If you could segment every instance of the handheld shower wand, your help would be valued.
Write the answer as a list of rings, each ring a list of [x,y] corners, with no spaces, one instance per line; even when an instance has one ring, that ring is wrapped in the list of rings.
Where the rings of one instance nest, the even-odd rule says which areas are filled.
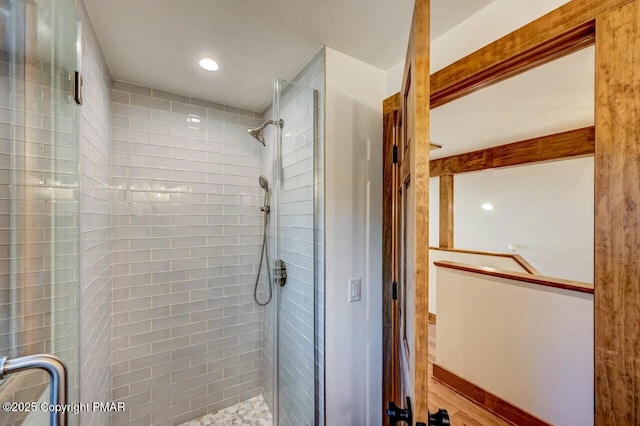
[[[265,192],[263,206],[260,211],[266,212],[268,213],[270,209],[270,190],[268,181],[266,177],[261,175],[259,178],[259,182],[260,186]]]
[[[264,190],[265,194],[264,202],[261,211],[264,212],[264,223],[262,249],[259,266],[254,287],[254,299],[257,304],[261,306],[265,306],[272,300],[273,290],[272,288],[273,284],[271,276],[271,269],[269,265],[268,243],[267,238],[267,232],[270,214],[270,192],[268,180],[265,176],[260,176],[259,181],[260,187]],[[268,281],[268,298],[265,302],[261,302],[258,298],[258,286],[263,262],[266,256],[266,266]]]

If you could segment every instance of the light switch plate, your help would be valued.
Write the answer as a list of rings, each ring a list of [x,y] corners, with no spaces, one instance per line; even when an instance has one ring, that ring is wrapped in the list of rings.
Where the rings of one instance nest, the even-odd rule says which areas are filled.
[[[359,278],[355,279],[350,279],[349,282],[349,302],[356,302],[361,300],[361,280],[362,279]]]

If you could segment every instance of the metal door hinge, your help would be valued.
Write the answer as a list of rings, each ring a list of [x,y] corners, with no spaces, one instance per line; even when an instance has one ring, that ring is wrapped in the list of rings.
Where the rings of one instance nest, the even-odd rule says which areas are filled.
[[[397,164],[398,162],[398,152],[397,145],[394,145],[393,148],[393,164]]]
[[[83,103],[83,96],[82,92],[83,86],[83,80],[82,76],[79,71],[75,71],[74,92],[74,98],[77,104],[82,105]]]
[[[393,300],[397,300],[398,298],[398,283],[394,281],[392,284],[392,298]]]

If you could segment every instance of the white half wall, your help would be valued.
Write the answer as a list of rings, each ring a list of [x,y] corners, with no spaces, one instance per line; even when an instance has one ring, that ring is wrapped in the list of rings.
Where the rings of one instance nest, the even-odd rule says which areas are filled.
[[[326,86],[325,169],[326,317],[326,424],[335,426],[381,425],[382,345],[382,248],[382,103],[384,96],[385,72],[327,47],[326,52]],[[349,303],[349,279],[361,278],[361,301]]]
[[[478,386],[553,424],[561,426],[593,424],[594,402],[594,321],[593,294],[584,293],[492,277],[439,267],[437,274],[439,283],[436,346],[436,363]]]
[[[461,249],[502,252],[508,252],[509,243],[519,245],[517,252],[543,275],[593,283],[594,243],[594,157],[584,158],[498,169],[456,175],[454,179],[454,248]],[[493,211],[484,211],[481,206],[486,203],[493,205]]]

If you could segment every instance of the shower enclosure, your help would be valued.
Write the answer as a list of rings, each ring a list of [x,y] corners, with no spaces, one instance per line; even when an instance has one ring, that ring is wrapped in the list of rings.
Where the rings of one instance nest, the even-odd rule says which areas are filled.
[[[273,255],[272,268],[277,271],[284,265],[286,269],[286,284],[276,281],[275,296],[270,304],[265,307],[264,334],[264,381],[265,399],[274,414],[274,425],[315,425],[320,409],[316,391],[320,372],[318,366],[321,361],[316,356],[319,336],[319,309],[320,285],[316,268],[320,249],[318,229],[319,154],[318,133],[318,92],[314,89],[278,79],[274,86],[274,103],[270,113],[276,122],[282,121],[282,126],[270,126],[267,131],[263,173],[274,185],[271,208],[272,218],[269,241]]]
[[[322,162],[319,92],[303,85],[276,80],[272,105],[263,114],[136,86],[115,83],[92,53],[100,50],[98,45],[84,49],[81,41],[95,43],[85,14],[74,0],[8,0],[0,2],[0,283],[0,357],[13,358],[42,353],[58,356],[68,369],[68,402],[123,401],[126,412],[71,412],[68,425],[178,425],[262,395],[276,425],[323,425],[323,337]],[[7,375],[0,383],[0,402],[49,402],[48,377],[40,370]],[[0,425],[47,425],[49,412],[0,411]],[[77,105],[75,85],[82,64],[87,65],[84,105]],[[261,145],[245,131],[271,119],[283,126],[266,126]],[[263,307],[254,302],[253,290],[258,273],[257,300],[267,302],[269,274],[273,296]],[[259,268],[264,222],[268,224],[264,266]],[[270,215],[265,222],[265,194]]]

